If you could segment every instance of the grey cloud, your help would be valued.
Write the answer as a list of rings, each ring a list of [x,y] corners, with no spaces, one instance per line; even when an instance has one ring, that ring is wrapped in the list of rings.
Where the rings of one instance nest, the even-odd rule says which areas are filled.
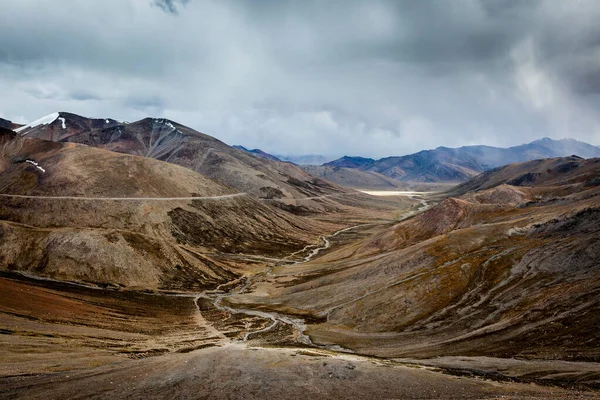
[[[168,117],[234,144],[241,144],[281,154],[300,152],[340,156],[346,153],[374,156],[397,155],[430,147],[472,144],[512,145],[546,136],[571,136],[600,145],[599,86],[600,5],[594,0],[463,0],[441,1],[401,0],[255,1],[230,0],[208,1],[170,0],[66,0],[61,8],[52,0],[4,3],[0,21],[0,84],[4,92],[0,112],[7,117],[34,119],[58,109],[93,116],[131,120],[151,114]]]
[[[99,95],[95,93],[89,91],[83,90],[75,90],[71,92],[70,92],[67,97],[71,100],[79,101],[100,100],[103,98]]]
[[[160,8],[167,13],[176,14],[178,13],[178,6],[180,5],[184,5],[190,1],[191,0],[153,0],[151,4]]]
[[[155,95],[151,95],[146,97],[130,97],[123,99],[122,103],[125,107],[129,107],[135,110],[144,111],[157,111],[159,112],[165,109],[165,100],[159,96]]]

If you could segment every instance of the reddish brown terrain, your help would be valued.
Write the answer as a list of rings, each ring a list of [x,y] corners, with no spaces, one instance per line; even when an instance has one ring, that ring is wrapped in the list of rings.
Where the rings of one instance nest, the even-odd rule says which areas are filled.
[[[424,212],[398,223],[371,228],[367,237],[342,246],[308,263],[274,268],[267,280],[256,282],[256,292],[228,297],[228,302],[235,307],[248,307],[304,316],[311,321],[307,331],[314,342],[323,345],[338,345],[355,352],[383,357],[426,358],[445,356],[514,358],[532,360],[566,360],[579,363],[580,372],[559,373],[550,380],[563,381],[578,376],[577,380],[596,387],[599,379],[600,335],[595,328],[600,320],[600,305],[598,301],[600,249],[600,160],[571,157],[510,165],[455,189],[462,196],[448,198]],[[482,190],[468,191],[472,185],[482,186]]]
[[[87,120],[61,112],[61,119],[15,132],[0,130],[0,398],[360,398],[597,398],[600,387],[600,336],[596,328],[600,320],[600,231],[600,163],[598,159],[558,158],[510,165],[479,176],[445,194],[376,198],[316,179],[292,164],[260,159],[170,121],[149,119],[127,125],[113,120]]]

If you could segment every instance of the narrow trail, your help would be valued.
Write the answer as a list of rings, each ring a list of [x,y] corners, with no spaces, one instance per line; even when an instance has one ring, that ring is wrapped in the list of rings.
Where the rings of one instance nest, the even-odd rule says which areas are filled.
[[[195,320],[197,325],[201,328],[206,329],[211,336],[218,337],[222,339],[227,339],[227,337],[202,317],[202,315],[198,301],[202,296],[198,295],[193,298],[193,302],[196,308],[197,312],[195,316]]]
[[[330,198],[345,196],[359,195],[363,193],[358,192],[356,193],[348,192],[350,193],[342,193],[332,194],[328,195],[314,196],[299,198],[260,198],[257,200],[264,201],[284,201],[286,200],[297,201],[314,200]]]
[[[244,196],[250,196],[244,192],[231,194],[212,196],[204,196],[164,197],[102,197],[80,196],[56,196],[34,195],[0,194],[1,197],[28,199],[59,200],[71,200],[94,201],[166,201],[189,200],[216,200],[227,199]],[[310,197],[289,199],[290,200],[299,201],[321,199],[340,196],[343,195],[351,195],[354,193],[343,193],[341,194],[327,195]],[[259,201],[264,201],[281,200],[279,199],[255,198]]]
[[[331,247],[331,243],[329,239],[333,238],[337,236],[342,233],[361,227],[366,226],[373,225],[375,224],[360,224],[341,229],[331,234],[326,236],[322,236],[321,239],[323,241],[323,245],[318,247],[314,245],[309,245],[297,252],[293,253],[286,258],[292,257],[297,254],[300,254],[311,249],[308,255],[301,260],[293,263],[295,264],[299,264],[308,262],[318,255],[321,251],[325,250]],[[316,248],[310,249],[314,247]]]
[[[60,200],[72,200],[95,201],[161,201],[192,200],[216,200],[229,199],[237,197],[246,196],[246,193],[234,193],[236,194],[231,194],[215,196],[193,197],[91,197],[69,196],[49,196],[27,195],[22,195],[0,194],[0,197],[31,199]]]

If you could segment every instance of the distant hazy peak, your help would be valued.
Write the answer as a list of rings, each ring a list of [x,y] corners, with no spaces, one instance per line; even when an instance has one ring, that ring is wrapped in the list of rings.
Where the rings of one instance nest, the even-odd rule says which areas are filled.
[[[363,168],[374,163],[375,161],[374,159],[357,156],[343,156],[342,158],[323,164],[323,166],[331,166],[349,168]]]

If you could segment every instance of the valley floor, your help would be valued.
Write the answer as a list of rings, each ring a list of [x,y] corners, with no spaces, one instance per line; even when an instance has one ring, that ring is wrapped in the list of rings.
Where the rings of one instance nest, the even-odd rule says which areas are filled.
[[[213,290],[196,293],[138,292],[108,289],[38,279],[10,272],[0,274],[0,399],[132,398],[209,399],[320,398],[483,399],[487,398],[548,399],[599,398],[600,369],[597,363],[553,361],[531,361],[485,357],[449,357],[426,360],[377,358],[352,354],[339,347],[314,344],[305,334],[303,324],[319,323],[309,315],[291,317],[270,311],[232,309],[238,305],[226,303],[228,296],[260,292],[265,284],[284,284],[285,277],[272,281],[272,269],[309,261],[317,255],[325,258],[338,247],[354,242],[390,225],[381,221],[371,224],[366,221],[351,229],[344,229],[288,260],[264,259],[262,271]],[[428,206],[426,202],[413,206],[410,216]]]
[[[183,354],[172,354],[138,360],[131,360],[77,371],[29,376],[5,377],[0,379],[3,398],[49,399],[80,398],[112,399],[119,398],[141,399],[156,398],[185,399],[207,399],[322,398],[335,399],[358,398],[434,399],[496,399],[500,398],[521,399],[531,398],[556,399],[594,398],[595,394],[527,384],[494,382],[489,380],[450,376],[429,368],[406,366],[385,361],[342,355],[332,355],[306,350],[290,348],[255,348],[237,342]]]

